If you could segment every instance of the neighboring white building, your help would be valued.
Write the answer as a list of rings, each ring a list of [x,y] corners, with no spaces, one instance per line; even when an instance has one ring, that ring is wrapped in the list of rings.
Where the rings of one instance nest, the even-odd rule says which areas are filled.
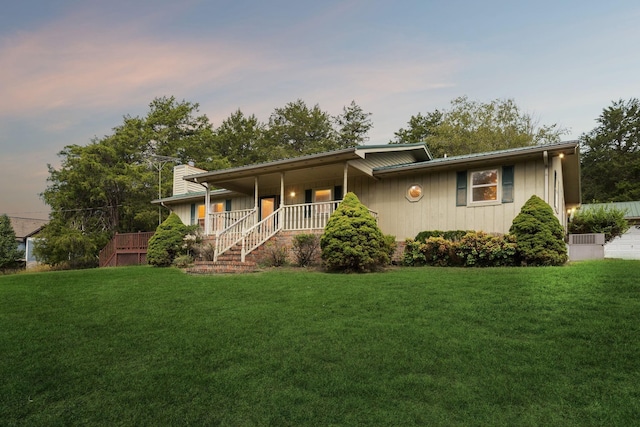
[[[640,259],[640,201],[633,202],[616,202],[608,203],[586,204],[581,206],[580,210],[596,209],[594,208],[605,207],[614,208],[626,211],[625,218],[629,221],[630,227],[628,231],[623,235],[614,239],[604,246],[604,258]]]

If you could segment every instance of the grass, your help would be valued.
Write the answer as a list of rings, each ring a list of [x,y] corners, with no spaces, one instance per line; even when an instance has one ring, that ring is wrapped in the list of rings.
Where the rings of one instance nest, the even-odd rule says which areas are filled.
[[[191,277],[177,270],[140,267],[0,276],[0,424],[10,426],[101,425],[210,425],[243,426],[360,425],[383,426],[437,425],[545,426],[634,425],[640,417],[640,262],[606,260],[552,268],[457,269],[442,268],[410,268],[368,275],[333,275],[311,272],[277,271],[247,275]]]

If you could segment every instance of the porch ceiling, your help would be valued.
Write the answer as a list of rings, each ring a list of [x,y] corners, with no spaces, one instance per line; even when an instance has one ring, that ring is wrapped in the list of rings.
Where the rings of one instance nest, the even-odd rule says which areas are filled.
[[[302,168],[274,172],[262,171],[264,172],[241,177],[229,177],[221,176],[214,179],[208,179],[209,183],[217,187],[249,195],[254,194],[255,176],[258,176],[258,182],[259,188],[276,187],[280,187],[280,173],[284,173],[284,180],[285,186],[323,180],[342,180],[344,175],[344,164],[328,164],[330,165],[310,166]],[[355,168],[349,166],[348,173],[349,178],[350,177],[367,175]]]

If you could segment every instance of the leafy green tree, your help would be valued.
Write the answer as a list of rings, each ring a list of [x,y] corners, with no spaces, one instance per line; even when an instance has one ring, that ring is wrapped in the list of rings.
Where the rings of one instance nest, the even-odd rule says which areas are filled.
[[[572,217],[568,227],[568,231],[573,234],[598,233],[605,233],[605,243],[625,233],[629,228],[629,224],[625,217],[627,211],[604,205],[588,208],[589,209],[582,208],[576,211]]]
[[[270,160],[295,157],[306,154],[313,154],[338,148],[338,144],[331,121],[331,116],[326,112],[322,111],[317,104],[310,109],[302,100],[288,103],[284,108],[276,108],[269,119],[268,128],[262,150],[262,154]]]
[[[158,223],[158,210],[149,202],[158,197],[158,169],[153,167],[161,164],[152,159],[152,155],[177,157],[183,162],[195,160],[200,167],[215,168],[229,163],[215,151],[213,130],[206,116],[197,114],[199,105],[170,98],[156,98],[150,105],[150,110],[145,118],[124,116],[123,124],[114,128],[112,134],[92,141],[86,146],[68,145],[60,153],[61,165],[58,169],[49,165],[48,186],[42,194],[44,201],[51,207],[50,224],[43,232],[46,239],[40,240],[40,255],[45,263],[58,264],[66,260],[71,266],[77,262],[71,258],[78,257],[77,263],[84,265],[97,258],[98,252],[115,232],[133,232],[154,230]],[[173,161],[162,167],[162,181],[161,196],[170,194]]]
[[[363,109],[353,101],[348,107],[343,107],[343,112],[334,118],[334,122],[337,127],[337,135],[339,148],[345,148],[363,145],[368,139],[368,133],[373,126],[371,119],[371,113],[365,113]]]
[[[83,230],[74,226],[70,227],[58,217],[52,219],[43,229],[39,234],[38,238],[34,243],[34,254],[38,259],[47,264],[54,266],[73,269],[82,268],[97,267],[99,261],[97,255],[99,251],[108,241],[108,235],[105,233],[94,233],[90,234],[83,232]]]
[[[147,262],[151,265],[161,267],[166,267],[171,265],[175,258],[186,253],[184,238],[189,232],[189,227],[183,224],[177,214],[171,213],[164,222],[157,227],[156,231],[149,241],[147,255]]]
[[[389,143],[414,143],[425,142],[428,137],[434,136],[438,126],[442,123],[443,117],[443,113],[436,109],[434,112],[430,112],[423,116],[421,113],[411,117],[408,123],[407,129],[402,128],[394,134],[396,138]]]
[[[321,256],[328,270],[332,271],[355,272],[367,272],[388,264],[390,260],[389,255],[390,249],[384,235],[377,225],[376,221],[365,206],[361,203],[354,193],[349,192],[329,219],[320,241],[321,251]]]
[[[17,243],[15,232],[11,224],[9,217],[5,214],[0,215],[0,271],[6,271],[7,269],[16,267],[19,261],[24,255],[23,251],[18,250],[18,241]]]
[[[616,201],[631,201],[640,200],[640,142],[640,100],[633,98],[627,101],[620,100],[612,103],[610,107],[605,108],[597,120],[598,126],[590,132],[581,136],[582,196],[583,201],[611,202]]]
[[[259,122],[255,115],[245,116],[240,109],[238,110],[225,119],[222,123],[214,132],[215,138],[214,140],[215,150],[221,157],[226,158],[230,166],[241,166],[265,161],[266,159],[260,158],[258,151],[265,132],[265,125]]]
[[[519,214],[514,218],[510,231],[517,239],[517,252],[521,260],[522,264],[530,266],[547,266],[564,264],[568,259],[566,245],[564,241],[564,231],[559,221],[555,216],[551,207],[538,196],[533,195],[523,206]]]
[[[487,103],[471,101],[465,95],[451,101],[451,108],[442,112],[438,110],[425,116],[419,115],[411,118],[408,130],[402,129],[395,134],[397,143],[414,142],[426,142],[434,157],[460,155],[557,142],[566,131],[555,125],[539,126],[531,115],[522,112],[513,99],[497,99]]]

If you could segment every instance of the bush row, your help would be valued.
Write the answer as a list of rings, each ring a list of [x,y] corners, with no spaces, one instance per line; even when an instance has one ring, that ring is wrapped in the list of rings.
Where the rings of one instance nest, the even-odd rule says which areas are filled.
[[[515,239],[512,235],[493,235],[482,232],[468,232],[457,240],[452,240],[441,237],[429,237],[423,242],[410,239],[406,241],[403,265],[412,266],[428,265],[433,266],[457,266],[474,267],[511,266],[518,265],[517,246]]]

